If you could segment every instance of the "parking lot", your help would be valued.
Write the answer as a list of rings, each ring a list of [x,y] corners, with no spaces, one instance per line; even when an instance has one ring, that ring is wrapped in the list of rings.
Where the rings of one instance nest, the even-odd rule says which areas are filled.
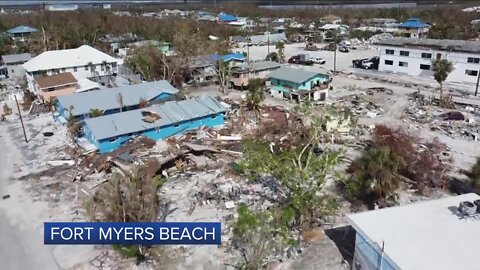
[[[334,69],[334,52],[322,50],[314,51],[305,51],[305,43],[295,43],[293,44],[285,44],[285,59],[287,60],[292,56],[299,54],[307,54],[311,57],[320,57],[326,60],[326,64],[322,65],[315,64],[313,69],[325,72],[330,71]],[[349,72],[352,66],[352,60],[363,58],[370,58],[375,56],[379,56],[379,52],[375,48],[361,49],[360,48],[355,50],[351,50],[347,53],[343,53],[338,51],[336,53],[337,60],[336,61],[336,69],[339,71]],[[249,51],[251,60],[264,60],[268,53],[267,46],[250,46]],[[247,47],[242,48],[236,48],[232,51],[247,52]],[[270,45],[270,52],[276,52],[275,45]],[[315,45],[319,48],[322,48],[328,44],[323,43]]]

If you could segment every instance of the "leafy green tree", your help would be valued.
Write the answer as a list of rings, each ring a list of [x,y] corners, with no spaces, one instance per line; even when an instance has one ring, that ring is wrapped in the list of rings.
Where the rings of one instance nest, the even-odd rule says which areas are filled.
[[[248,86],[247,103],[248,107],[252,110],[259,112],[259,106],[261,102],[265,99],[265,92],[266,88],[263,80],[259,78],[254,78],[256,79],[250,79],[248,82]]]
[[[322,125],[327,121],[327,117],[317,117],[312,109],[312,104],[299,105],[299,111],[303,111],[308,123],[298,136],[303,140],[280,152],[272,151],[270,143],[255,139],[245,139],[242,143],[244,151],[240,165],[244,174],[250,179],[256,179],[260,176],[265,175],[273,176],[287,191],[288,197],[281,207],[282,218],[284,225],[293,223],[303,227],[309,227],[328,217],[336,208],[335,201],[329,196],[320,194],[329,176],[336,178],[333,172],[333,168],[341,159],[341,152],[328,150],[320,154],[315,152],[322,133]]]
[[[284,63],[285,61],[285,55],[284,53],[285,47],[284,43],[280,41],[281,42],[277,42],[275,46],[277,50],[278,60],[279,63]]]
[[[452,62],[451,62],[446,59],[439,59],[434,62],[433,66],[434,76],[435,80],[439,83],[440,89],[440,95],[442,98],[443,94],[443,83],[447,78],[449,74],[454,70],[453,66]]]
[[[405,164],[404,159],[394,153],[387,147],[385,147],[368,149],[361,158],[357,162],[358,169],[353,176],[357,182],[361,196],[370,197],[374,200],[385,199],[389,199],[394,195],[400,184],[399,172]]]

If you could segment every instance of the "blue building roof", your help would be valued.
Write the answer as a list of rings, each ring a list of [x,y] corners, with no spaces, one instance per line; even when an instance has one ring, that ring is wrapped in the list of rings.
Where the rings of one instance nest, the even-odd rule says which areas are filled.
[[[34,28],[27,26],[21,25],[23,26],[18,26],[14,28],[8,30],[6,31],[10,34],[24,34],[36,32],[39,31],[35,28]]]
[[[299,84],[306,82],[311,79],[317,76],[327,77],[325,78],[329,79],[329,75],[324,74],[316,72],[309,71],[301,69],[286,67],[282,67],[270,73],[270,78]]]
[[[98,140],[117,137],[123,135],[150,130],[190,120],[200,118],[225,112],[226,108],[218,101],[214,98],[209,96],[204,96],[200,97],[195,97],[191,99],[180,101],[175,101],[167,102],[161,105],[156,105],[145,108],[93,118],[85,119],[85,127],[91,131],[95,139]],[[142,113],[146,111],[156,114],[161,118],[152,123],[146,122]]]
[[[232,60],[241,61],[245,61],[246,59],[245,55],[244,55],[240,53],[231,53],[233,54],[217,55],[218,54],[213,55],[213,59],[214,59],[217,61],[221,60],[225,62],[228,62]]]
[[[222,22],[231,22],[239,20],[233,15],[222,13],[221,12],[218,16],[219,20]]]
[[[411,18],[407,20],[407,21],[400,24],[399,25],[398,27],[401,28],[422,28],[429,27],[430,25],[424,22],[417,18]]]
[[[121,94],[124,107],[125,106],[133,106],[138,105],[141,98],[149,101],[162,94],[163,93],[174,94],[178,92],[178,90],[165,80],[150,82],[119,87],[111,89],[98,90],[94,91],[78,93],[71,95],[57,97],[58,104],[64,109],[68,109],[73,105],[73,115],[76,116],[84,115],[89,113],[91,109],[98,109],[102,111],[119,108],[118,95]]]

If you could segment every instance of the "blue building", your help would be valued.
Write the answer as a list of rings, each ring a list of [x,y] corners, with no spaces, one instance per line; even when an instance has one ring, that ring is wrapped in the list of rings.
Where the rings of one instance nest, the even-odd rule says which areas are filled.
[[[282,67],[270,73],[271,86],[270,90],[270,94],[275,97],[282,98],[287,98],[293,100],[309,99],[314,101],[321,100],[325,100],[328,96],[328,87],[331,80],[329,75],[294,68]]]
[[[404,22],[398,25],[398,30],[399,34],[403,37],[414,38],[426,38],[428,32],[430,28],[430,25],[424,22],[417,18],[411,18]]]
[[[165,80],[149,82],[139,84],[123,86],[111,89],[106,89],[94,91],[77,93],[72,95],[57,97],[56,112],[56,116],[60,122],[65,122],[71,115],[78,120],[83,120],[89,117],[91,110],[100,110],[103,115],[107,115],[131,110],[138,109],[142,101],[150,104],[167,100],[175,97],[173,96],[179,91]]]
[[[38,31],[36,28],[31,27],[22,25],[23,26],[18,26],[14,28],[7,30],[7,33],[14,38],[18,38],[25,37],[29,36],[29,35]]]
[[[167,102],[161,105],[156,105],[140,109],[114,114],[88,119],[85,120],[85,124],[82,129],[84,136],[98,149],[101,154],[115,150],[135,136],[141,135],[154,140],[159,140],[182,133],[186,131],[204,126],[213,127],[224,124],[224,116],[226,109],[214,97],[204,96],[181,101],[173,101]]]

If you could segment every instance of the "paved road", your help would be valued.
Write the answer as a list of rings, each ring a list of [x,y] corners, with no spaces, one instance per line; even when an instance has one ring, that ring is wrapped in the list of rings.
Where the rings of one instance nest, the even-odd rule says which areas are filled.
[[[59,269],[52,253],[52,249],[43,245],[43,238],[41,231],[35,218],[36,213],[33,210],[33,203],[29,200],[19,200],[18,188],[14,190],[8,181],[12,174],[13,157],[14,153],[11,145],[7,145],[5,138],[8,128],[5,124],[1,124],[0,127],[0,226],[0,269],[11,270],[47,269],[52,270]],[[3,200],[2,196],[10,193],[13,197]]]

